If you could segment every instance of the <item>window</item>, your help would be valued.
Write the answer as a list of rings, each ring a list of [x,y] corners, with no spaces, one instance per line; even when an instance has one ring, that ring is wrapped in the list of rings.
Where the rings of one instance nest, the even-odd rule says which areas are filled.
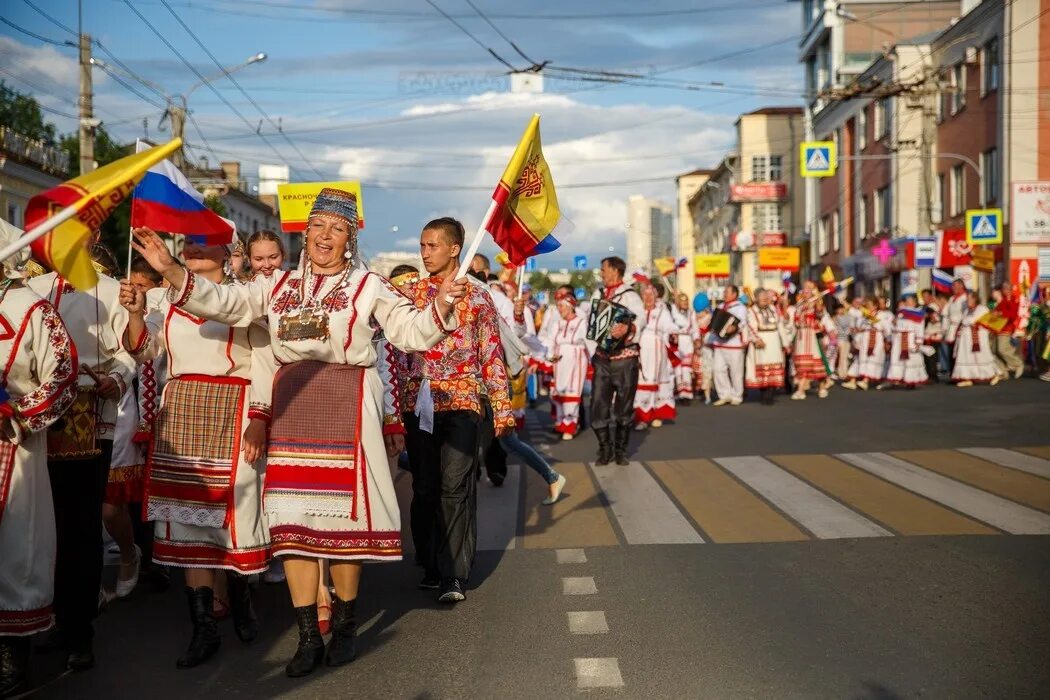
[[[999,86],[999,73],[1000,67],[999,44],[998,39],[991,39],[984,47],[982,54],[981,77],[981,95],[982,97],[993,91],[997,90]]]
[[[874,210],[874,227],[875,232],[883,232],[891,228],[893,218],[892,209],[892,192],[890,186],[888,186],[878,189],[874,194],[873,208]]]
[[[960,63],[951,68],[949,79],[949,113],[954,116],[966,106],[966,67],[964,63]]]
[[[881,140],[890,134],[892,127],[892,110],[893,104],[891,98],[886,97],[879,100],[875,103],[874,110],[874,128],[875,132],[874,136],[875,140]]]
[[[936,222],[943,221],[945,213],[945,207],[949,200],[948,185],[948,179],[946,173],[940,173],[937,177],[937,186],[931,213],[931,221]]]
[[[774,232],[779,232],[783,231],[781,218],[781,205],[777,203],[761,203],[752,205],[752,226],[755,233]]]
[[[868,198],[865,196],[861,196],[858,201],[857,216],[857,240],[862,240],[868,237]]]
[[[757,155],[752,157],[751,174],[751,180],[755,182],[772,182],[779,181],[783,178],[782,156],[778,155]]]
[[[24,226],[21,207],[17,204],[8,202],[7,207],[7,213],[6,220],[14,226],[21,228]]]
[[[963,165],[956,165],[951,169],[950,190],[950,203],[949,214],[952,216],[958,216],[963,214],[965,206],[965,177]]]
[[[857,141],[859,149],[865,149],[868,144],[868,126],[867,109],[863,108],[858,115],[856,127],[857,131]]]
[[[830,225],[829,217],[825,216],[820,219],[818,223],[818,238],[817,242],[818,250],[818,255],[823,255],[827,254],[829,249],[828,240],[828,232]]]
[[[994,204],[998,201],[999,189],[999,168],[997,148],[991,148],[981,154],[980,166],[982,183],[982,198],[981,205],[986,206]]]
[[[839,251],[841,246],[841,241],[840,218],[839,211],[832,212],[830,232],[831,238],[831,244],[834,251]]]

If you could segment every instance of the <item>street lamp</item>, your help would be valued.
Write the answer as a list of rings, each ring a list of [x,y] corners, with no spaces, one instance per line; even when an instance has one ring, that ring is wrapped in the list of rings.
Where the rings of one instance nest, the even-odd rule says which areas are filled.
[[[137,75],[110,65],[96,58],[91,58],[90,63],[98,67],[108,74],[119,73],[128,78],[133,79],[163,95],[167,104],[166,111],[159,124],[158,129],[166,117],[170,121],[173,138],[183,138],[185,121],[188,108],[188,98],[195,90],[220,78],[229,76],[233,73],[253,64],[265,61],[268,57],[265,52],[258,52],[239,64],[230,68],[225,68],[220,72],[204,79],[194,84],[184,93],[180,95],[172,95],[158,85]],[[185,160],[183,149],[181,147],[172,154],[172,161],[180,170],[184,168]]]

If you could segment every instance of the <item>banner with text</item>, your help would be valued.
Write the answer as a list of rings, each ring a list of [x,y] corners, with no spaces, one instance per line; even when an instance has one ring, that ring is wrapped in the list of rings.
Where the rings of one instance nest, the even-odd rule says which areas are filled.
[[[344,182],[324,182],[279,184],[277,188],[279,211],[282,231],[288,233],[301,233],[305,231],[310,211],[320,191],[325,188],[335,188],[353,193],[357,197],[358,229],[365,228],[365,219],[360,181],[346,181]]]

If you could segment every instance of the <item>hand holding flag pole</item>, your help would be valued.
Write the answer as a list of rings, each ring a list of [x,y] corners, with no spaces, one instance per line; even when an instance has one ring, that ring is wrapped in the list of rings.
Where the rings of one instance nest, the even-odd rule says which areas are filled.
[[[460,264],[455,280],[465,276],[486,232],[490,233],[495,241],[508,255],[510,262],[516,265],[523,265],[528,257],[556,250],[561,244],[552,234],[561,216],[552,177],[543,155],[539,130],[540,115],[534,113],[492,196],[492,200]]]

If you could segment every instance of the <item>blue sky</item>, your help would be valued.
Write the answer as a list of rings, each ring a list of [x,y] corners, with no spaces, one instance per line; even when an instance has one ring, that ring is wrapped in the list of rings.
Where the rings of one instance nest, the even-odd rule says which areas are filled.
[[[483,0],[472,1],[529,58],[556,66],[659,76],[675,89],[547,79],[544,95],[509,94],[505,68],[485,50],[490,48],[518,69],[528,64],[465,0],[433,0],[479,40],[475,42],[425,0],[259,0],[255,2],[168,0],[170,6],[223,66],[236,65],[258,51],[269,57],[235,75],[262,113],[224,78],[212,84],[252,124],[251,128],[206,87],[193,92],[188,103],[200,129],[188,124],[186,137],[192,158],[238,160],[251,180],[259,163],[288,163],[296,180],[360,179],[369,223],[361,239],[366,253],[414,249],[418,227],[433,216],[452,214],[474,228],[487,206],[488,196],[531,112],[541,112],[544,150],[558,186],[561,207],[574,226],[559,251],[543,262],[552,267],[566,267],[574,254],[600,255],[611,246],[622,253],[627,196],[638,193],[673,201],[675,174],[715,164],[733,141],[733,122],[740,113],[766,105],[800,105],[801,70],[795,58],[801,7],[785,0],[647,0],[535,0],[529,3]],[[130,69],[176,96],[198,79],[121,0],[84,0],[83,27]],[[76,112],[77,76],[75,49],[42,41],[0,23],[0,77],[17,89],[32,93],[48,108],[69,114]],[[144,134],[143,118],[154,140],[168,135],[156,129],[161,111],[96,69],[96,113],[116,137],[129,140]],[[160,0],[136,0],[134,5],[203,76],[214,76],[219,69]],[[48,41],[70,41],[75,37],[21,0],[5,1],[0,16]],[[77,4],[72,0],[32,0],[36,6],[69,29],[77,29]],[[50,113],[60,131],[73,131],[74,120]],[[160,97],[132,81],[138,90],[158,103]],[[728,86],[724,91],[709,89],[712,81]],[[282,126],[286,140],[263,116]]]

